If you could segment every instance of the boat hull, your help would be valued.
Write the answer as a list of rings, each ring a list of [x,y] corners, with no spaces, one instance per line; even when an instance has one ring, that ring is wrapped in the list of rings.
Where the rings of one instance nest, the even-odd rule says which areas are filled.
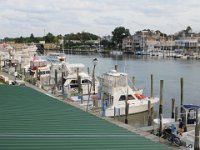
[[[128,114],[134,114],[144,112],[148,110],[148,100],[140,100],[139,102],[131,103],[129,103],[129,109]],[[110,108],[107,108],[105,112],[105,116],[111,117],[114,116],[120,116],[118,115],[122,116],[125,115],[125,105],[123,106],[114,106]],[[154,104],[158,102],[158,98],[154,98],[156,99],[151,100],[151,108],[152,108]]]

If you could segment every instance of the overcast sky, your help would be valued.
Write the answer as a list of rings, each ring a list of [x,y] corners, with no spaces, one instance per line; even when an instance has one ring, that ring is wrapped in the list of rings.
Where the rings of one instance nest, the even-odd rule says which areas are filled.
[[[85,31],[93,33],[101,36],[106,35],[111,35],[111,33],[115,27],[122,26],[129,29],[132,35],[136,31],[146,29],[159,30],[168,34],[171,34],[186,28],[189,24],[195,32],[200,32],[200,0],[0,0],[0,38],[8,37],[30,36],[31,32],[36,36],[42,36],[50,32],[56,35],[61,34],[73,33]]]

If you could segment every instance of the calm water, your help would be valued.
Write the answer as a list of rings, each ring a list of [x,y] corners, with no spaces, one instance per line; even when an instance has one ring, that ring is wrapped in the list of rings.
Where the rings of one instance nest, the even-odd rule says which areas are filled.
[[[89,66],[91,72],[93,67],[92,60],[94,57],[98,58],[98,63],[96,69],[96,74],[99,75],[112,69],[113,69],[116,64],[118,65],[118,70],[128,73],[129,77],[130,85],[133,75],[135,78],[136,87],[144,89],[144,94],[150,97],[150,75],[153,74],[154,76],[154,95],[159,97],[160,87],[160,80],[164,80],[164,114],[165,117],[169,117],[171,114],[171,99],[174,98],[176,99],[176,106],[180,106],[180,78],[183,77],[184,81],[184,104],[195,104],[200,105],[200,99],[199,101],[200,93],[200,60],[185,60],[169,58],[156,58],[144,56],[144,57],[141,56],[139,57],[131,55],[121,56],[106,56],[95,54],[89,54],[87,55],[68,55],[67,58],[70,63],[81,63],[85,64],[86,70]],[[146,112],[142,114],[129,116],[131,120],[139,120],[131,122],[131,123],[137,126],[139,124],[144,124],[146,116]],[[154,108],[157,113],[158,111],[158,103]]]

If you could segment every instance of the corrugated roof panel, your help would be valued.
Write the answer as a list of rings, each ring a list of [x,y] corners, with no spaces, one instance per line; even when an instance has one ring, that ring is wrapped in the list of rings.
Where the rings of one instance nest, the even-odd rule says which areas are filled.
[[[143,149],[161,150],[168,149],[168,147],[159,144],[142,137],[123,128],[121,128],[102,119],[78,109],[72,106],[59,101],[53,98],[26,87],[9,86],[5,85],[0,85],[0,121],[1,119],[0,128],[0,149],[5,150],[9,149],[16,150],[38,149],[57,150],[62,149],[100,150],[104,149],[113,150],[130,150],[136,149],[138,150]]]

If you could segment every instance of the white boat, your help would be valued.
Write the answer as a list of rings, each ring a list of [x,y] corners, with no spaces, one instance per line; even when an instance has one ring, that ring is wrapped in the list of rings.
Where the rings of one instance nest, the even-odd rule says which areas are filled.
[[[72,93],[78,93],[78,89],[79,85],[78,80],[78,76],[80,76],[81,80],[80,82],[82,90],[82,94],[84,95],[88,95],[90,91],[93,94],[99,93],[98,92],[99,81],[95,78],[94,79],[95,81],[93,81],[93,79],[89,74],[84,71],[85,66],[84,65],[84,64],[67,64],[68,72],[66,76],[64,76],[64,85],[65,91]],[[95,88],[93,88],[93,85],[95,84]],[[77,68],[79,72],[77,74]],[[92,83],[94,82],[94,84]]]
[[[42,78],[44,78],[48,76],[49,78],[50,74],[50,70],[49,66],[47,62],[47,60],[43,59],[39,58],[41,57],[36,57],[36,54],[33,59],[33,60],[30,61],[30,70],[29,68],[30,73],[33,77],[38,78],[40,80]]]
[[[120,114],[117,115],[125,115],[125,109],[126,99],[128,104],[129,102],[129,109],[128,113],[131,114],[143,112],[148,110],[148,101],[151,101],[151,107],[160,100],[157,98],[149,98],[146,96],[142,95],[142,94],[141,90],[135,90],[131,88],[128,84],[128,76],[126,73],[118,72],[115,70],[111,70],[111,71],[102,75],[100,85],[100,92],[101,92],[100,96],[103,103],[106,103],[105,116],[114,116],[115,109],[118,109],[118,113],[120,110]]]
[[[55,70],[57,70],[57,84],[58,89],[56,90],[61,91],[62,89],[62,85],[64,88],[64,92],[68,94],[68,96],[75,95],[79,94],[78,93],[79,85],[79,82],[82,89],[82,94],[84,95],[88,95],[90,91],[92,94],[96,94],[98,91],[99,82],[95,77],[95,88],[93,88],[93,79],[89,74],[84,71],[85,69],[85,68],[84,64],[72,64],[65,62],[61,62],[63,63],[52,63],[50,68],[51,68],[50,74],[51,78],[50,84],[55,84]],[[81,80],[82,81],[78,82],[78,76],[80,76]],[[62,78],[62,72],[63,74],[63,81]],[[63,82],[63,86],[62,84]]]
[[[59,63],[65,61],[66,61],[66,55],[63,53],[49,53],[46,57],[47,61],[48,61],[52,63]]]
[[[112,50],[110,53],[110,55],[122,55],[124,53],[122,51],[116,50]]]

